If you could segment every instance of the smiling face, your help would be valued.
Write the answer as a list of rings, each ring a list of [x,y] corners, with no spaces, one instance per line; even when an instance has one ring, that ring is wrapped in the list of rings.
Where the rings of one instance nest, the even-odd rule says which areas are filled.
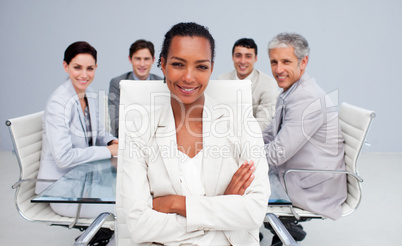
[[[299,62],[297,58],[294,53],[294,47],[282,47],[280,48],[276,48],[269,50],[269,56],[271,65],[272,73],[277,82],[279,87],[285,91],[289,89],[292,85],[300,79],[304,72],[308,61],[308,56],[306,56]]]
[[[80,93],[85,93],[86,89],[92,82],[94,78],[97,65],[92,55],[88,54],[78,54],[72,59],[68,65],[64,60],[63,65],[65,70],[69,75],[69,77],[77,94]]]
[[[154,63],[155,59],[151,54],[151,52],[146,48],[136,51],[130,58],[129,56],[129,60],[132,65],[133,71],[136,77],[140,79],[141,80],[146,80],[149,76],[152,65]]]
[[[167,55],[167,59],[161,58],[161,67],[165,77],[168,88],[173,96],[186,106],[197,105],[203,104],[204,100],[204,92],[207,86],[213,70],[213,64],[211,54],[211,47],[209,41],[205,38],[194,36],[175,36],[172,39]],[[173,102],[177,100],[172,100]]]
[[[234,50],[232,57],[237,74],[238,78],[240,79],[244,79],[252,73],[254,69],[254,63],[257,62],[257,57],[253,48],[248,48],[240,46],[236,46]]]

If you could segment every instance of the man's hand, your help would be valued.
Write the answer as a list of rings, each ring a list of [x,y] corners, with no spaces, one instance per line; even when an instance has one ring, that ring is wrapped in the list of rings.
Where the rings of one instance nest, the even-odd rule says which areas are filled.
[[[244,194],[246,189],[248,188],[255,177],[253,173],[255,169],[254,162],[252,161],[245,161],[241,166],[234,174],[231,181],[225,191],[224,195],[242,195]]]

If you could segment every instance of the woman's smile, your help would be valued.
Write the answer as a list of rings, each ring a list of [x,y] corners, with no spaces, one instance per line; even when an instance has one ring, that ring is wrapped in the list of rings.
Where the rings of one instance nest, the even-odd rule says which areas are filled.
[[[186,94],[191,94],[195,92],[199,87],[193,87],[181,86],[177,85],[182,92]]]

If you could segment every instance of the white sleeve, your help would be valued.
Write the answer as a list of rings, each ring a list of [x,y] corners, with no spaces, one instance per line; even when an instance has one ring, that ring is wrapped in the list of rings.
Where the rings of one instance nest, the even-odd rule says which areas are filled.
[[[222,230],[240,230],[255,229],[260,227],[264,219],[270,194],[270,188],[268,176],[268,166],[265,155],[264,146],[258,124],[254,118],[250,126],[254,129],[259,129],[259,136],[251,135],[247,134],[247,131],[242,131],[241,142],[241,147],[240,160],[253,160],[255,164],[256,168],[254,173],[255,177],[251,184],[246,191],[244,195],[223,195],[210,197],[202,196],[191,196],[186,198],[187,226],[189,231],[199,229]],[[242,163],[238,163],[239,167]]]
[[[141,138],[131,138],[127,137],[126,147],[122,155],[124,163],[122,173],[122,190],[121,194],[122,204],[126,218],[126,223],[132,239],[135,243],[156,242],[163,243],[176,241],[180,241],[205,234],[203,230],[198,230],[188,231],[186,223],[186,218],[176,214],[169,214],[158,212],[152,209],[153,196],[151,194],[148,178],[148,163],[146,163],[146,154],[143,150],[144,142]]]

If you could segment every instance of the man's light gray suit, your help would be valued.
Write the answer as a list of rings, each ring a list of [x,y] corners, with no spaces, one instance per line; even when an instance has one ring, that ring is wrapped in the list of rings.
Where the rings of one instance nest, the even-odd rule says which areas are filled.
[[[290,94],[284,96],[283,92],[279,97],[277,103],[277,111],[273,121],[263,133],[268,162],[271,168],[277,168],[281,182],[283,183],[283,173],[289,169],[318,169],[345,170],[344,157],[344,146],[339,124],[336,107],[317,84],[314,79],[305,74],[289,90]],[[346,178],[344,174],[292,173],[286,180],[289,195],[294,205],[335,220],[340,217],[342,213],[341,203],[346,199],[347,192],[346,187]]]

